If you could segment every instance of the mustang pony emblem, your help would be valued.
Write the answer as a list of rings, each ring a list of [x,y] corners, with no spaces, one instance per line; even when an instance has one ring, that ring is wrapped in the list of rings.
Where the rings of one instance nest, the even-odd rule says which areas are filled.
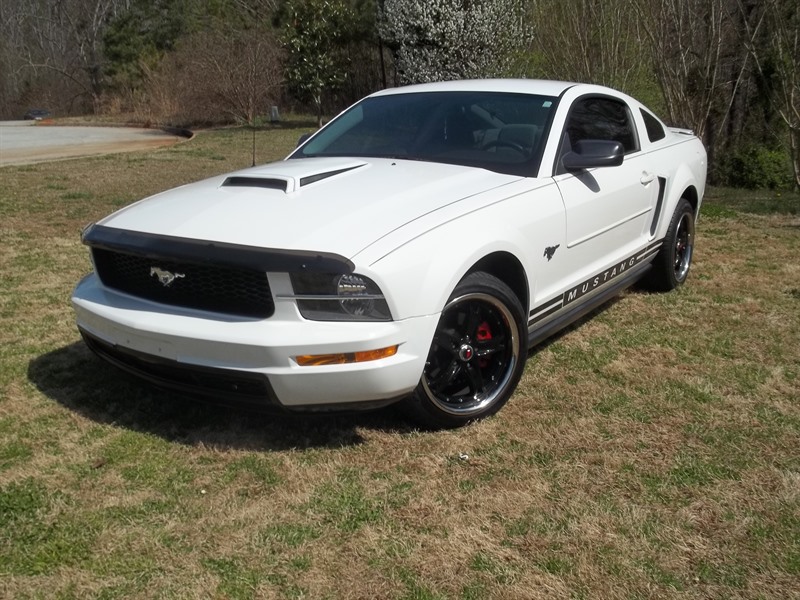
[[[560,244],[554,246],[545,248],[543,256],[547,258],[548,262],[552,259],[554,255],[556,250],[560,247]]]
[[[169,287],[176,279],[184,278],[186,274],[178,273],[174,273],[164,270],[159,267],[151,267],[150,272],[150,276],[155,275],[158,279],[161,284],[165,287]]]

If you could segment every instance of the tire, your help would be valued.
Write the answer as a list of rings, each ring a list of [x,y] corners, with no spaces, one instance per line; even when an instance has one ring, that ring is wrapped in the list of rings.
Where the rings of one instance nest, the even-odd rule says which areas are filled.
[[[691,205],[686,199],[681,199],[678,204],[674,213],[662,246],[652,264],[652,268],[644,280],[645,287],[654,291],[671,291],[684,283],[688,275],[693,254],[695,233],[695,215]]]
[[[495,277],[483,272],[477,272],[468,275],[458,284],[444,308],[438,323],[420,382],[412,396],[405,401],[406,408],[413,418],[426,428],[454,428],[493,415],[508,401],[515,389],[524,369],[527,352],[527,330],[524,311],[519,299],[507,285]]]

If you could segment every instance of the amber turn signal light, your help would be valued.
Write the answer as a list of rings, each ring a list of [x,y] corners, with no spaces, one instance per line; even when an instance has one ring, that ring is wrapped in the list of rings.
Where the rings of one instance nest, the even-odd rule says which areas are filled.
[[[397,353],[398,345],[388,347],[379,349],[349,353],[340,353],[316,355],[303,355],[295,357],[297,364],[301,366],[317,366],[354,363],[372,361],[393,356]]]

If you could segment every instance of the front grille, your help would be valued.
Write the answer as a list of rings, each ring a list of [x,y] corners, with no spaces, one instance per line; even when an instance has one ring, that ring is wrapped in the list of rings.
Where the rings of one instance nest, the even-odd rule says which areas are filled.
[[[97,274],[104,285],[112,289],[141,298],[169,305],[248,317],[269,318],[274,312],[274,305],[266,273],[254,270],[225,266],[179,262],[150,258],[93,247],[92,252]],[[167,286],[160,280],[159,273],[169,272],[175,277]]]

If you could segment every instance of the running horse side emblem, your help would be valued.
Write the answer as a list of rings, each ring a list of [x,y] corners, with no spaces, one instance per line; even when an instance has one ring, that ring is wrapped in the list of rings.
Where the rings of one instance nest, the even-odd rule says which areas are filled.
[[[160,268],[161,267],[151,267],[150,272],[150,276],[155,275],[158,279],[161,284],[165,287],[169,287],[176,279],[184,278],[186,274],[178,273],[173,273]]]
[[[543,256],[547,258],[548,262],[552,259],[554,255],[556,250],[560,247],[560,244],[554,246],[545,248]]]

